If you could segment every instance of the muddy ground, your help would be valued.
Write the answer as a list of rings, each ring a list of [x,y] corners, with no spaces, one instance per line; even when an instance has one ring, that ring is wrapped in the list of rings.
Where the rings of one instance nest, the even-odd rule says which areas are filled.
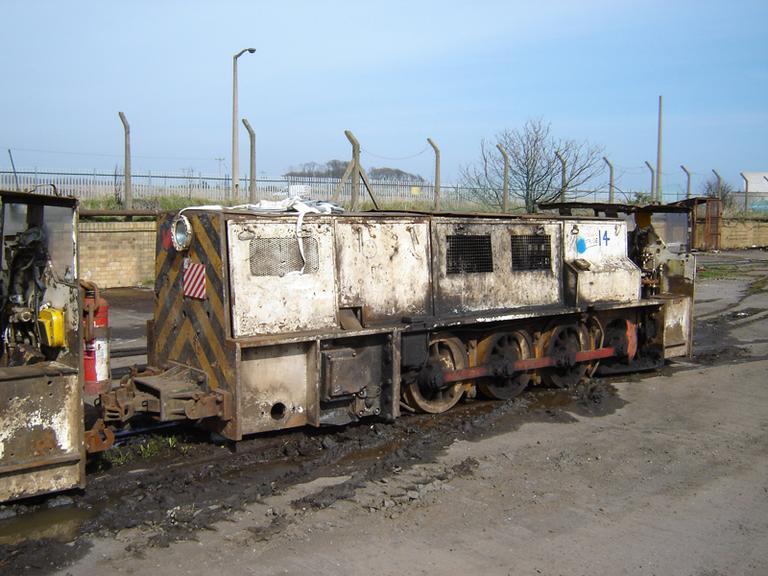
[[[753,251],[701,256],[694,359],[668,365],[661,372],[598,381],[572,392],[538,389],[508,403],[468,402],[441,416],[407,416],[392,424],[368,423],[336,430],[301,430],[258,437],[235,445],[212,443],[207,436],[178,428],[120,439],[123,445],[90,465],[88,489],[0,508],[0,574],[102,574],[106,572],[196,574],[216,570],[228,574],[484,573],[493,574],[688,574],[703,576],[768,573],[768,392],[767,253]],[[139,343],[147,299],[119,296],[111,301],[129,329],[119,344],[129,348]]]

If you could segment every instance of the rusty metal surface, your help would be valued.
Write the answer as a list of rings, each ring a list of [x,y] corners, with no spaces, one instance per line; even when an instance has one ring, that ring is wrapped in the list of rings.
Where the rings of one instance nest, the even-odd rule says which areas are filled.
[[[0,386],[0,501],[14,499],[81,486],[84,482],[83,412],[78,374],[71,370],[69,374],[53,375],[42,368],[35,377],[27,372],[27,376],[4,381]]]
[[[248,221],[228,221],[227,244],[230,260],[231,310],[234,338],[249,336],[331,328],[337,326],[336,282],[333,229],[331,220],[317,218],[305,222],[297,232],[297,216],[289,220],[283,219],[254,218]],[[286,258],[301,260],[298,243],[305,238],[316,246],[317,265],[304,267],[300,264],[281,275],[275,272]],[[264,240],[274,241],[255,251]]]
[[[336,263],[338,278],[338,307],[343,308],[359,307],[362,311],[362,325],[388,323],[406,316],[424,316],[432,314],[431,283],[429,264],[430,256],[429,222],[425,219],[401,218],[374,222],[356,218],[336,221],[335,230]]]
[[[115,435],[112,429],[107,427],[102,419],[98,419],[90,429],[85,431],[84,438],[85,449],[88,454],[102,452],[110,448],[114,445]]]
[[[242,350],[242,359],[239,366],[240,374],[240,385],[237,408],[242,435],[258,432],[301,426],[308,423],[307,411],[319,409],[318,399],[310,395],[310,391],[315,389],[318,378],[318,370],[316,354],[317,342],[303,342]]]
[[[521,224],[504,220],[495,221],[453,218],[447,219],[440,218],[432,222],[432,268],[435,309],[435,316],[452,316],[476,312],[562,304],[561,255],[559,248],[561,241],[561,228],[559,223],[547,222],[538,222],[534,224]],[[474,258],[482,257],[491,263],[491,270],[452,273],[448,266],[449,254],[448,237],[464,237],[489,238],[490,254],[468,255],[465,260],[470,266]],[[512,259],[512,239],[514,235],[536,236],[548,236],[551,243],[548,268],[539,270],[514,270]]]
[[[2,248],[0,252],[0,271],[4,295],[0,309],[4,331],[1,336],[0,383],[0,501],[15,499],[83,486],[85,462],[81,371],[80,296],[78,285],[77,199],[55,195],[0,193],[2,204]],[[59,311],[65,338],[47,348],[36,335],[40,310],[48,307]]]
[[[237,357],[237,345],[228,337],[231,333],[229,320],[228,253],[225,237],[225,223],[221,214],[196,210],[185,212],[192,226],[192,241],[187,251],[176,251],[170,237],[174,214],[162,214],[157,224],[155,302],[154,319],[148,323],[148,359],[150,364],[158,368],[169,368],[174,362],[204,371],[209,388],[223,390],[234,396],[237,385],[236,361]],[[185,297],[183,290],[184,258],[205,265],[205,294],[203,299]],[[239,439],[237,419],[233,418],[222,423],[222,428],[215,431],[231,439]]]
[[[600,222],[572,219],[564,223],[564,250],[565,260],[569,265],[570,278],[566,278],[566,285],[570,293],[570,304],[580,305],[601,302],[637,302],[640,298],[640,269],[627,257],[627,223],[620,220],[607,220]]]
[[[664,301],[663,311],[664,325],[664,340],[665,358],[671,358],[692,355],[692,343],[693,301],[691,297],[668,294],[661,294],[658,298]]]

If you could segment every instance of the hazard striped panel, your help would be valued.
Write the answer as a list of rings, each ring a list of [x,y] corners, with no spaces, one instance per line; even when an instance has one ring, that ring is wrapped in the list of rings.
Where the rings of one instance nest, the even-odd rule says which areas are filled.
[[[151,342],[153,351],[152,360],[159,367],[166,367],[172,362],[191,366],[204,371],[208,376],[209,387],[234,391],[236,344],[227,338],[226,295],[222,246],[223,218],[219,214],[191,211],[186,213],[193,230],[192,241],[187,251],[176,251],[170,240],[170,229],[174,214],[163,215],[158,222],[156,251],[156,300]]]
[[[192,262],[190,258],[183,259],[183,291],[185,297],[200,299],[204,299],[206,295],[206,276],[204,264]]]

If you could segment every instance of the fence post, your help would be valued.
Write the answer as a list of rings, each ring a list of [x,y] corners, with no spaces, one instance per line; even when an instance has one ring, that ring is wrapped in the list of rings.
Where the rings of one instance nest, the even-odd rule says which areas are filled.
[[[748,202],[749,186],[749,182],[746,176],[743,172],[740,172],[740,174],[743,179],[745,183],[744,198],[744,209],[745,215],[748,211]]]
[[[683,165],[680,165],[681,169],[683,170],[687,177],[686,198],[690,200],[691,194],[691,174],[689,170]]]
[[[655,171],[652,165],[647,161],[645,161],[645,164],[649,170],[651,175],[651,182],[650,191],[651,203],[654,203],[653,199],[655,195]]]
[[[557,158],[561,163],[561,179],[560,198],[560,202],[565,202],[566,196],[566,161],[561,155],[559,151],[556,151],[555,154]]]
[[[497,148],[500,152],[503,158],[504,163],[503,172],[503,187],[502,210],[505,214],[509,209],[509,158],[508,154],[501,144],[497,143]]]
[[[351,207],[352,212],[356,210],[358,206],[360,185],[360,172],[361,168],[360,161],[360,145],[358,141],[351,131],[345,129],[345,134],[352,145],[352,165],[353,163],[352,178]]]
[[[243,118],[242,121],[249,134],[250,146],[250,164],[249,171],[250,169],[249,184],[249,202],[253,204],[257,203],[256,184],[256,153],[255,132],[246,118]]]
[[[610,204],[614,204],[614,167],[612,163],[604,156],[603,158],[604,162],[608,165],[609,169],[609,198],[608,200]]]
[[[130,139],[130,127],[125,115],[122,111],[118,113],[124,128],[124,188],[125,210],[132,210],[132,197],[131,174],[131,162]]]
[[[426,139],[435,152],[435,171],[434,190],[433,194],[434,198],[434,211],[436,212],[440,210],[440,150],[431,138]]]
[[[714,169],[712,169],[712,171],[716,178],[717,182],[717,195],[718,199],[722,200],[722,181],[721,177],[718,172]]]

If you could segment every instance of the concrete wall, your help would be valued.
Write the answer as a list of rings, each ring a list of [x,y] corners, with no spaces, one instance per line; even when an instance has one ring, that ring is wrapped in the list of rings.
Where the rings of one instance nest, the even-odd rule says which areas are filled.
[[[720,250],[726,250],[768,246],[768,220],[763,220],[724,218],[722,222],[720,242]],[[704,247],[704,235],[705,223],[702,218],[697,221],[696,247]]]
[[[156,225],[154,221],[144,222],[103,222],[81,221],[79,225],[80,267],[81,278],[93,280],[102,288],[122,287],[144,285],[153,285],[154,279]]]
[[[721,249],[725,250],[732,249],[758,247],[768,246],[768,220],[746,220],[724,219],[721,234]]]

